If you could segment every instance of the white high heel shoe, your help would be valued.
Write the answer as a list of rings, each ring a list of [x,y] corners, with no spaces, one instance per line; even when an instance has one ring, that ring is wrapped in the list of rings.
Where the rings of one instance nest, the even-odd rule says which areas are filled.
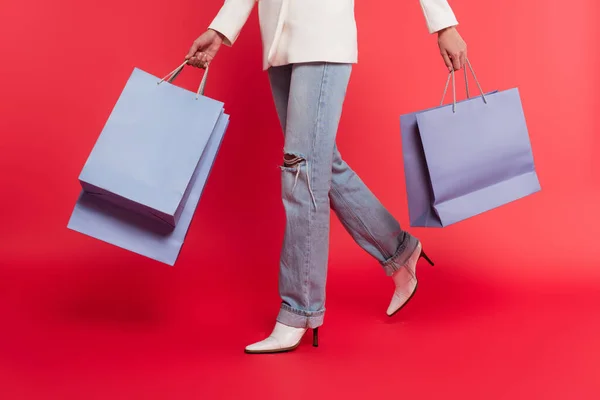
[[[392,278],[395,284],[395,290],[389,306],[387,310],[387,315],[391,317],[403,308],[412,298],[416,292],[417,287],[416,266],[420,258],[424,258],[432,267],[434,264],[431,260],[423,251],[421,243],[419,243],[417,247],[408,260],[406,264],[392,275]]]
[[[298,347],[302,339],[308,328],[297,328],[288,326],[277,322],[270,336],[259,342],[250,345],[246,347],[245,352],[251,354],[278,353],[292,351]],[[313,328],[313,346],[318,348],[318,328]]]

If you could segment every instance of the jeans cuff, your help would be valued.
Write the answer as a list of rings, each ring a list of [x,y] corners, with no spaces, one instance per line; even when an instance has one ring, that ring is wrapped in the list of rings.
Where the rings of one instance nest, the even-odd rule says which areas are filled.
[[[308,312],[292,308],[286,304],[282,304],[280,310],[277,321],[285,325],[297,328],[317,328],[323,324],[325,310],[314,312]]]
[[[382,265],[387,276],[391,276],[395,272],[402,268],[407,262],[410,257],[417,247],[419,242],[417,238],[407,233],[404,233],[404,240],[400,244],[397,249],[394,255],[382,263]]]

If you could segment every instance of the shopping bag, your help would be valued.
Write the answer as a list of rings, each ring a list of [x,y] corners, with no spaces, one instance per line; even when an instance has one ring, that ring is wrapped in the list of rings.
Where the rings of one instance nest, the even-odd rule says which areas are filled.
[[[444,94],[452,77],[453,100],[451,104],[401,116],[402,147],[410,220],[410,225],[416,227],[444,227],[493,209],[537,192],[541,189],[536,171],[525,118],[517,88],[484,94],[472,68],[471,63],[467,62],[479,89],[480,95],[460,102],[456,101],[454,72],[450,73]]]
[[[120,206],[164,222],[174,228],[183,212],[184,200],[190,189],[190,183],[203,151],[223,111],[223,103],[201,95],[208,75],[207,69],[197,94],[170,84],[187,64],[183,63],[165,78],[161,79],[139,69],[134,69],[79,176],[82,188]]]
[[[97,195],[82,191],[71,217],[68,226],[71,229],[111,244],[172,266],[174,265],[179,255],[194,214],[202,194],[229,122],[228,114],[222,114],[202,154],[198,165],[192,177],[190,186],[189,195],[184,201],[180,218],[178,223],[174,229],[160,221],[122,207]]]

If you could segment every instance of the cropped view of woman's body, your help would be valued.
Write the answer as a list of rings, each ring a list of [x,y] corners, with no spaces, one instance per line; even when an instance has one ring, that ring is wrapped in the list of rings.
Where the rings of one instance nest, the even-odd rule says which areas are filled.
[[[395,288],[387,313],[391,316],[401,309],[415,292],[417,286],[416,273],[417,261],[422,257],[429,261],[419,240],[405,231],[343,159],[336,146],[337,131],[352,67],[358,60],[357,35],[353,0],[258,0],[264,56],[263,68],[268,71],[273,97],[284,135],[285,141],[282,163],[282,198],[286,215],[286,227],[280,261],[279,288],[282,303],[274,330],[269,337],[246,348],[247,353],[271,353],[295,349],[308,329],[313,329],[316,346],[318,328],[323,324],[329,241],[330,209],[335,213],[354,240],[381,264],[385,273],[392,278]],[[203,68],[211,62],[222,44],[233,45],[257,0],[227,0],[207,31],[195,41],[187,57],[189,64]],[[439,47],[447,67],[456,70],[461,69],[466,63],[466,45],[456,30],[457,20],[446,0],[420,0],[429,32],[438,34]]]

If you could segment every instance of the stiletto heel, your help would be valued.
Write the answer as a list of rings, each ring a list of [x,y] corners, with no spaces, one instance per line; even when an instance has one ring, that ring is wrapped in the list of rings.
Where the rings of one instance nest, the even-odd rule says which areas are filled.
[[[423,250],[421,250],[421,252],[420,257],[424,258],[431,266],[435,266],[434,265],[433,261],[429,258]]]
[[[319,328],[318,327],[313,329],[313,345],[314,347],[318,347],[318,332]]]

